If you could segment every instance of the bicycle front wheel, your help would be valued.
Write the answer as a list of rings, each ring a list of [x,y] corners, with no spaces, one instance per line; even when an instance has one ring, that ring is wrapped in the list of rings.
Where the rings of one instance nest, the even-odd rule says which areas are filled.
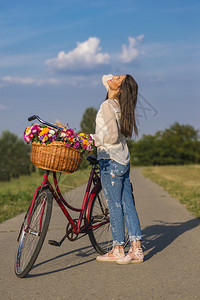
[[[48,229],[52,211],[52,203],[53,199],[50,190],[44,189],[39,191],[34,204],[30,218],[29,225],[27,225],[30,207],[26,214],[22,226],[20,234],[18,241],[19,241],[18,247],[15,260],[15,272],[17,276],[22,278],[26,276],[31,269],[35,262],[38,256],[42,246]]]
[[[110,216],[108,207],[101,187],[100,187],[95,196],[92,203],[90,213],[90,218],[89,222],[90,226],[88,232],[89,238],[91,242],[91,243],[95,249],[99,254],[104,254],[112,250],[113,244],[113,240],[110,225]],[[127,231],[125,226],[125,237],[126,237],[125,241],[124,248],[126,247],[129,241]]]

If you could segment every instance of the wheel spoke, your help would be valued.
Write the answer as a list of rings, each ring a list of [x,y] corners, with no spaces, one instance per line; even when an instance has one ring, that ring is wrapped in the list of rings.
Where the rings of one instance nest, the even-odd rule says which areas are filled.
[[[16,276],[23,277],[27,275],[34,263],[39,253],[45,238],[48,228],[51,215],[52,207],[52,196],[49,190],[42,190],[38,195],[35,201],[30,218],[29,223],[27,228],[27,223],[29,216],[29,211],[26,215],[23,223],[24,225],[22,229],[21,235],[19,239],[19,244],[16,256],[15,270]]]

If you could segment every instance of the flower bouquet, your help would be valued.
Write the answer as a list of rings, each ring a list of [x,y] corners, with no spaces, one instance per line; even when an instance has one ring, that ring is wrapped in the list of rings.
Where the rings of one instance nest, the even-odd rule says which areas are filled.
[[[94,148],[94,141],[89,134],[85,134],[83,133],[77,134],[74,130],[67,127],[57,130],[45,125],[35,124],[26,128],[24,134],[24,139],[26,143],[32,143],[31,156],[31,160],[34,165],[40,168],[54,171],[63,172],[67,172],[71,173],[77,170],[81,164],[82,158],[84,152],[92,152]]]

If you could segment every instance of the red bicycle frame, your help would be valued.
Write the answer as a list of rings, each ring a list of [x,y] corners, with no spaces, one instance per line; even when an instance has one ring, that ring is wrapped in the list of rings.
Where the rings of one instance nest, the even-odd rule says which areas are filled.
[[[48,188],[51,192],[53,196],[68,220],[72,227],[72,231],[77,234],[87,228],[88,230],[89,215],[92,202],[97,191],[101,187],[100,179],[97,175],[95,170],[96,169],[92,167],[89,178],[84,197],[81,209],[72,206],[66,201],[62,195],[58,185],[57,177],[56,176],[56,172],[53,172],[53,178],[55,190],[49,181],[48,178],[50,171],[48,170],[45,172],[42,183],[36,190],[33,197],[33,200],[30,207],[27,224],[25,231],[29,229],[29,224],[36,197],[37,197],[39,191],[42,189]],[[79,218],[76,224],[67,210],[66,207],[73,211],[79,212]],[[41,231],[41,225],[44,209],[47,201],[44,201],[40,218],[40,227],[39,234]],[[90,193],[92,182],[94,183],[94,187]],[[84,224],[85,225],[81,226],[83,218],[84,217]],[[101,226],[105,223],[99,224],[93,227]]]

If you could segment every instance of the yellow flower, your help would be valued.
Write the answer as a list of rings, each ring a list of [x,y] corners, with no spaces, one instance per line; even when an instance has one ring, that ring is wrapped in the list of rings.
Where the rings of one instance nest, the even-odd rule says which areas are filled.
[[[50,129],[48,128],[43,128],[39,134],[39,136],[43,136],[43,135],[48,133]]]
[[[84,133],[80,133],[79,136],[85,136],[85,134]]]
[[[43,136],[45,137],[41,140],[43,141],[47,141],[48,140],[48,136]]]
[[[29,133],[31,127],[30,126],[26,128],[25,132],[28,133]]]
[[[82,142],[83,144],[88,146],[89,142],[88,140],[84,139],[82,139]]]

